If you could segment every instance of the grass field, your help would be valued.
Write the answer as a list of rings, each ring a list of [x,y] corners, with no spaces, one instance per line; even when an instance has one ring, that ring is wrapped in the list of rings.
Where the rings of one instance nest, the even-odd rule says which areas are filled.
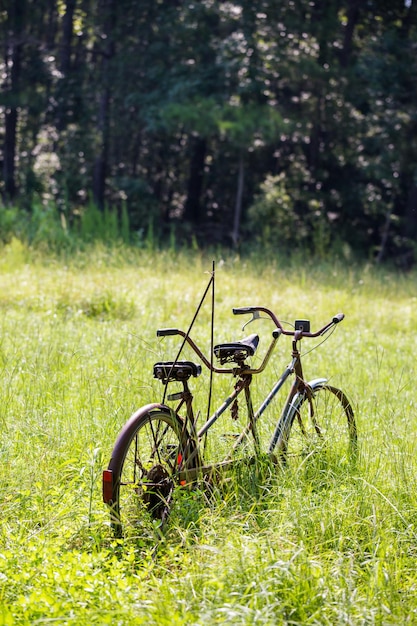
[[[174,358],[176,339],[156,339],[156,328],[171,326],[187,327],[207,283],[212,259],[196,253],[161,253],[96,247],[65,259],[34,252],[14,241],[0,251],[0,365],[1,369],[0,438],[0,624],[268,624],[417,624],[417,500],[416,477],[417,422],[416,418],[417,276],[339,262],[329,263],[268,261],[217,256],[215,341],[230,341],[241,337],[242,318],[233,318],[231,307],[260,304],[273,308],[281,319],[310,318],[314,328],[324,323],[342,309],[347,317],[325,344],[304,358],[307,377],[327,376],[347,392],[355,408],[359,433],[358,463],[342,472],[328,468],[314,473],[303,468],[295,475],[279,471],[264,481],[250,468],[212,502],[197,492],[182,510],[175,510],[156,554],[148,544],[115,543],[109,530],[108,514],[101,500],[101,476],[121,425],[138,406],[162,398],[162,386],[152,379],[152,365],[156,360]],[[273,362],[255,384],[260,397],[271,385],[275,374],[290,360],[290,342],[281,337]],[[192,336],[208,353],[210,308],[207,302],[196,323]],[[204,406],[208,378],[202,375],[195,384],[197,397]],[[267,346],[270,326],[248,327],[261,335],[261,345]],[[217,401],[223,398],[223,382],[214,388]],[[268,417],[272,424],[278,414],[272,410]]]

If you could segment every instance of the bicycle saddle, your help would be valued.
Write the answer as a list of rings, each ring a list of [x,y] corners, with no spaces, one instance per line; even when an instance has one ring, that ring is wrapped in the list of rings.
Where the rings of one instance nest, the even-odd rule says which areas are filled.
[[[201,373],[201,365],[188,361],[178,361],[176,362],[159,362],[154,365],[154,378],[160,379],[164,384],[170,381],[176,380],[177,381],[187,381],[191,376],[198,377]]]
[[[247,337],[237,342],[220,344],[214,346],[214,355],[219,359],[221,364],[225,363],[229,361],[234,361],[238,363],[243,362],[246,357],[254,355],[259,342],[259,336],[255,334],[252,334]]]

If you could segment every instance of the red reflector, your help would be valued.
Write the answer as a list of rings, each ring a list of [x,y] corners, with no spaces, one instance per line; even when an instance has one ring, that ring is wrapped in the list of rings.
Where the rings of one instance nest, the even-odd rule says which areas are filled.
[[[103,489],[103,501],[107,504],[112,503],[113,495],[113,474],[112,470],[104,470],[103,473],[102,487]]]

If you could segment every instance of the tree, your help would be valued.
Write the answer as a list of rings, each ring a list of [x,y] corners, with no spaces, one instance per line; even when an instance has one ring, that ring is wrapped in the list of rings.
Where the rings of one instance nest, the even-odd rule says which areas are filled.
[[[250,241],[259,234],[288,246],[300,245],[323,250],[339,240],[380,259],[404,253],[409,258],[416,241],[416,83],[416,1],[298,0],[280,4],[274,0],[228,2],[176,0],[158,0],[146,3],[135,0],[6,0],[0,14],[2,89],[0,100],[3,179],[0,187],[3,197],[28,209],[36,202],[53,203],[73,222],[93,200],[98,207],[127,208],[132,229],[139,237],[151,226],[163,235],[174,227],[179,235],[236,245],[243,239]]]
[[[4,62],[5,76],[3,83],[4,95],[3,100],[5,108],[4,119],[4,146],[3,157],[4,195],[7,200],[13,200],[17,191],[17,187],[15,171],[16,153],[16,140],[19,106],[21,102],[21,90],[22,59],[25,36],[26,1],[15,3],[9,1],[4,18],[4,30],[6,37],[3,48],[5,52]]]

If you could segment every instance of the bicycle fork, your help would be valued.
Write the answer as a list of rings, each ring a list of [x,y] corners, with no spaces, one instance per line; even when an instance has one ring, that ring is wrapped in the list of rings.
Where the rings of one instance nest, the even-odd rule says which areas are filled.
[[[308,388],[303,379],[303,374],[302,365],[300,359],[300,353],[297,346],[297,340],[300,338],[296,335],[292,343],[292,361],[287,367],[279,380],[259,410],[263,412],[266,402],[269,404],[272,399],[281,388],[284,383],[290,375],[295,374],[295,378],[290,389],[279,420],[278,421],[270,442],[267,453],[272,454],[278,442],[281,442],[286,429],[292,424],[293,416],[299,402],[294,402],[300,392],[304,392]]]

